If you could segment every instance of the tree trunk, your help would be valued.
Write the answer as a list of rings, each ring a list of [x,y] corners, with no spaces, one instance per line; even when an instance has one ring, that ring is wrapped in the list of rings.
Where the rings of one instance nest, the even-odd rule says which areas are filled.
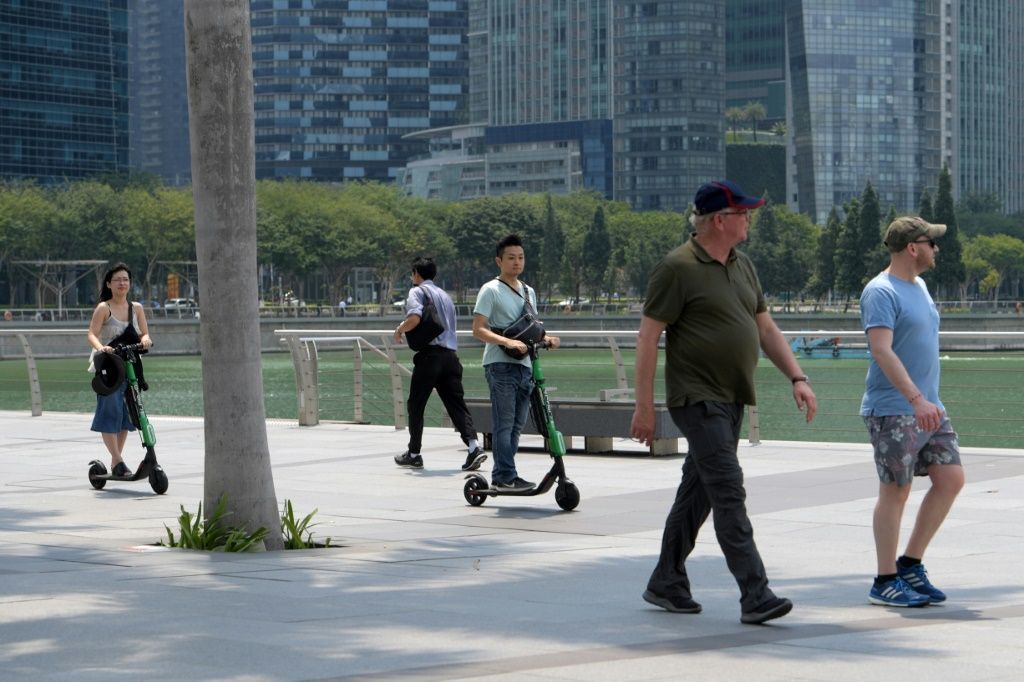
[[[222,495],[227,495],[228,524],[252,531],[260,527],[268,528],[267,549],[283,549],[283,544],[266,431],[262,376],[256,262],[254,116],[249,0],[185,0],[188,101],[200,301],[203,305],[200,330],[203,381],[205,453],[204,506],[209,515]]]

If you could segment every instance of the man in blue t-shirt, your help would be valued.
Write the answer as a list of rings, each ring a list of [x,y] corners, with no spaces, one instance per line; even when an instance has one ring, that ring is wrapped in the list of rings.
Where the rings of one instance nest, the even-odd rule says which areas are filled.
[[[486,344],[483,357],[483,366],[490,393],[492,418],[492,449],[494,457],[492,484],[495,488],[508,491],[528,491],[536,485],[519,477],[514,461],[520,435],[529,414],[529,399],[534,389],[531,360],[526,354],[526,344],[521,341],[503,336],[495,331],[507,328],[522,315],[528,300],[532,310],[536,309],[536,295],[533,289],[518,279],[525,267],[525,252],[520,238],[513,234],[502,239],[497,245],[495,261],[499,269],[499,276],[483,285],[478,292],[473,314],[473,335]],[[549,348],[557,348],[561,344],[558,337],[547,335],[545,339]],[[504,349],[523,354],[518,360]]]
[[[918,217],[900,217],[887,226],[884,241],[891,258],[889,267],[865,285],[860,302],[862,326],[866,332],[872,357],[860,411],[870,434],[880,485],[873,520],[878,572],[869,594],[869,603],[886,606],[913,607],[944,602],[947,596],[932,585],[922,562],[923,554],[965,483],[957,437],[939,397],[939,314],[920,274],[934,268],[938,245],[935,240],[945,235],[946,225],[931,224]],[[900,522],[912,485],[913,477],[928,475],[932,485],[922,501],[905,553],[897,559]]]

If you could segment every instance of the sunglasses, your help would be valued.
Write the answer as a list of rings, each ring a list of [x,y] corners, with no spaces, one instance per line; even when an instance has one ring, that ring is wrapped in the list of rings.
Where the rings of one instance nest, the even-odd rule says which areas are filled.
[[[936,244],[935,240],[931,239],[926,239],[922,240],[916,240],[910,243],[923,244],[927,243],[932,249],[936,249]]]

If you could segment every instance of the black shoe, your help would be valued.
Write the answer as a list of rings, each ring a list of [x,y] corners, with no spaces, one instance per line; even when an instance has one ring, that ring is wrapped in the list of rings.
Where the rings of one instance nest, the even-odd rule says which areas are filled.
[[[761,604],[751,611],[742,613],[741,618],[741,622],[745,624],[761,624],[767,621],[784,616],[790,612],[793,605],[789,599],[775,597]]]
[[[111,475],[116,478],[130,478],[133,474],[132,470],[122,461],[112,468]]]
[[[400,466],[417,469],[423,469],[423,460],[421,455],[417,454],[411,454],[408,450],[400,455],[396,455],[394,458],[395,463]]]
[[[512,481],[501,483],[494,483],[494,488],[501,491],[505,491],[518,492],[531,490],[535,487],[534,483],[525,480],[517,476]]]
[[[684,613],[695,614],[701,612],[702,606],[691,598],[678,596],[670,597],[664,597],[655,593],[648,589],[643,593],[642,598],[649,603],[674,613]]]
[[[478,447],[468,454],[465,462],[461,467],[463,471],[473,471],[478,470],[482,463],[487,460],[487,456],[480,447]]]

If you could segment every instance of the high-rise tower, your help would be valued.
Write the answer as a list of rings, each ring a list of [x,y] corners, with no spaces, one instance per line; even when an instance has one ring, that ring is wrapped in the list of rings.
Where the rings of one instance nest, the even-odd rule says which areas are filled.
[[[953,129],[955,102],[953,93],[955,17],[951,16],[952,0],[865,0],[854,3],[836,3],[829,0],[786,0],[787,36],[793,166],[790,185],[790,204],[823,223],[832,206],[839,206],[860,195],[869,179],[877,191],[883,209],[893,205],[900,211],[915,210],[924,188],[934,188],[943,163],[955,165]]]
[[[50,182],[128,170],[127,0],[96,2],[92,0],[21,0],[0,4],[0,178],[29,178]]]

